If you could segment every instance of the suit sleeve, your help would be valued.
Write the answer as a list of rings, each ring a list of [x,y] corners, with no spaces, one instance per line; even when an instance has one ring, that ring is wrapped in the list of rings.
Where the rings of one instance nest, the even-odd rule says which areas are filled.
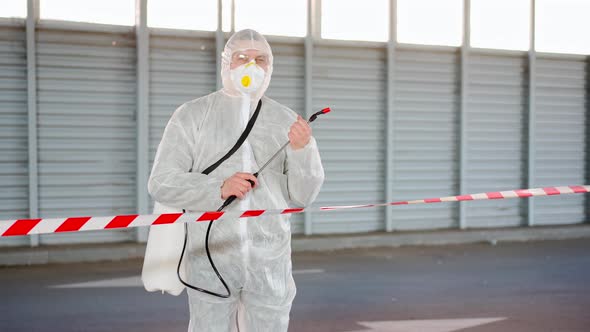
[[[291,201],[302,206],[310,205],[316,198],[320,190],[324,180],[324,170],[322,165],[320,156],[315,138],[312,137],[310,141],[304,148],[297,150],[293,150],[290,145],[286,149],[286,163],[285,172],[287,176],[287,183],[288,191]]]
[[[209,175],[191,172],[193,161],[193,152],[196,144],[206,144],[206,142],[194,142],[192,137],[184,126],[188,121],[181,121],[179,116],[184,106],[180,106],[174,113],[166,127],[161,141],[158,147],[153,166],[148,183],[148,192],[155,200],[167,206],[190,210],[215,210],[222,202],[220,188],[224,179]]]

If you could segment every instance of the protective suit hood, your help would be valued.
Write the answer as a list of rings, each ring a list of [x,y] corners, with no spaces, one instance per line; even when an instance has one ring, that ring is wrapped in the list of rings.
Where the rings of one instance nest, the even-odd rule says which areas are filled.
[[[255,91],[250,94],[251,100],[257,102],[265,93],[270,83],[273,69],[273,57],[271,48],[266,39],[259,33],[250,29],[246,29],[237,32],[227,41],[222,56],[221,74],[223,86],[222,91],[228,95],[233,96],[241,96],[245,94],[240,92],[234,84],[231,77],[230,68],[232,56],[235,52],[247,50],[257,50],[268,57],[268,65],[262,85]]]

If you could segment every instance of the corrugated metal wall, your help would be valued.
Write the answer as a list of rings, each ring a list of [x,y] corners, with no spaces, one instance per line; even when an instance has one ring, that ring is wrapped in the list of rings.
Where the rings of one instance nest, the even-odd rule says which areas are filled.
[[[26,39],[25,28],[23,24],[14,25],[0,28],[0,189],[0,219],[27,218],[29,213],[28,190],[28,138],[27,125],[28,121],[27,104],[27,76],[26,53]],[[15,237],[0,240],[0,245],[25,245],[29,243],[28,237]]]
[[[304,72],[304,47],[303,42],[285,43],[287,42],[273,42],[272,40],[268,42],[271,44],[274,58],[272,82],[268,90],[267,95],[271,98],[278,101],[305,117]],[[290,219],[292,232],[296,234],[304,233],[304,218],[303,214],[293,214]]]
[[[467,175],[465,188],[467,193],[475,193],[516,189],[526,187],[526,162],[524,158],[526,151],[526,132],[524,119],[528,110],[527,53],[511,55],[494,55],[472,52],[469,56],[468,72],[469,80],[466,115],[467,119],[467,153],[466,157]],[[466,204],[466,217],[465,222],[467,227],[484,227],[517,226],[526,223],[523,213],[524,200],[493,200],[489,201],[470,202]]]
[[[304,77],[304,46],[302,41],[296,41],[292,43],[282,42],[274,42],[270,40],[274,58],[272,82],[266,94],[271,98],[280,102],[303,116],[305,112]]]
[[[39,211],[41,217],[125,214],[136,212],[136,65],[135,33],[132,28],[86,25],[63,25],[41,24],[37,32]],[[315,205],[332,205],[381,202],[385,199],[387,55],[385,44],[320,42],[313,45],[311,94],[313,111],[330,105],[335,111],[313,125],[326,169],[326,183]],[[392,124],[392,188],[395,201],[458,194],[459,183],[461,91],[460,54],[458,48],[397,45],[394,57]],[[528,92],[528,62],[526,54],[515,52],[487,52],[471,50],[467,58],[466,159],[466,193],[520,188],[526,183]],[[581,184],[586,180],[587,58],[551,55],[538,57],[536,69],[535,186]],[[214,33],[191,33],[154,29],[150,31],[149,161],[151,165],[166,122],[178,105],[216,90],[216,42]],[[26,46],[24,24],[4,23],[0,28],[0,171],[0,219],[28,217]],[[305,61],[303,40],[298,38],[271,38],[275,59],[275,72],[268,95],[299,113],[305,114]],[[378,231],[385,228],[384,211],[378,208],[343,212],[316,213],[311,216],[312,234]],[[397,230],[458,227],[459,211],[457,203],[393,207],[393,227]],[[489,227],[525,225],[525,200],[466,202],[466,227]],[[533,206],[537,225],[585,222],[585,196],[577,195],[565,197],[536,198]],[[126,230],[40,236],[40,244],[134,240],[134,232]],[[23,238],[0,239],[0,245],[27,245],[30,240]],[[303,233],[303,214],[292,217],[294,233]]]
[[[537,61],[536,110],[536,129],[535,143],[536,147],[535,176],[534,182],[536,186],[570,185],[585,182],[586,162],[586,146],[587,142],[586,123],[588,117],[587,92],[588,76],[586,64],[587,60],[582,57],[569,59],[550,57],[540,57]],[[585,197],[576,195],[568,197],[536,198],[534,207],[536,224],[567,224],[585,222],[587,217],[585,213]]]
[[[395,56],[395,73],[394,84],[395,96],[393,110],[393,194],[394,200],[418,199],[454,195],[458,188],[458,152],[459,76],[459,57],[456,49],[442,50],[425,50],[399,49]],[[448,228],[457,226],[457,203],[450,204],[436,204],[425,206],[395,206],[392,213],[394,229],[404,230],[413,229]]]
[[[152,30],[150,41],[150,101],[149,132],[149,149],[150,171],[152,166],[156,151],[166,125],[175,109],[185,102],[201,97],[215,91],[216,85],[216,78],[215,39],[212,37],[183,36],[172,36]],[[150,212],[153,206],[153,200],[150,199]]]
[[[315,125],[314,134],[320,147],[326,175],[326,181],[315,204],[323,206],[327,205],[358,204],[383,201],[385,197],[384,170],[385,161],[386,69],[386,53],[384,48],[370,49],[359,47],[318,46],[314,49],[313,62],[313,110],[319,110],[327,106],[332,107],[335,111],[326,118]],[[361,232],[380,230],[384,228],[384,211],[380,209],[371,209],[342,212],[314,213],[312,233]]]
[[[51,28],[41,28],[37,31],[38,127],[39,170],[39,199],[40,217],[78,216],[95,216],[136,213],[135,179],[136,173],[136,94],[135,45],[133,32],[123,33],[60,30]],[[133,239],[131,230],[118,230],[75,233],[41,235],[41,243],[88,242],[120,241]]]

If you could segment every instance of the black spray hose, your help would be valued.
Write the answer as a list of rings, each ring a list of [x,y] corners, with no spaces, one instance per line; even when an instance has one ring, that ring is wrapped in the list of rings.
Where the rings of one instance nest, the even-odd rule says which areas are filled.
[[[227,293],[228,294],[222,294],[211,291],[191,285],[182,279],[180,273],[180,269],[186,248],[188,236],[188,224],[185,222],[185,235],[183,247],[179,262],[177,268],[177,275],[181,283],[187,287],[210,295],[222,298],[228,298],[231,296],[231,292],[226,282],[217,269],[210,254],[209,245],[209,237],[212,225],[215,220],[210,220],[208,226],[205,239],[205,247],[208,259],[212,268],[223,285]],[[286,148],[290,141],[287,141],[257,172],[252,175],[256,177]],[[309,118],[308,123],[311,123],[316,120],[319,115],[325,114],[330,112],[331,108],[325,108],[320,111],[315,113]],[[220,212],[232,203],[234,202],[237,197],[234,194],[224,201],[224,203],[216,211]],[[253,188],[254,183],[252,180],[248,180]]]

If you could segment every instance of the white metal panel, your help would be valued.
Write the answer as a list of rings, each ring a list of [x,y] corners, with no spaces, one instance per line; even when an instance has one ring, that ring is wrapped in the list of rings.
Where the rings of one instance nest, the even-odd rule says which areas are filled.
[[[37,48],[40,209],[41,217],[104,215],[135,213],[136,101],[135,53],[134,30],[119,28],[110,32],[108,27],[79,24],[62,30],[58,24],[42,25],[38,32]],[[386,50],[378,45],[357,46],[350,44],[315,46],[313,60],[313,110],[329,106],[335,111],[313,125],[326,169],[326,183],[316,205],[380,202],[384,199],[386,68]],[[395,55],[395,85],[393,142],[393,192],[395,201],[458,194],[458,151],[459,77],[457,49],[400,46]],[[467,125],[467,188],[468,193],[519,188],[526,178],[523,133],[526,104],[525,57],[513,52],[494,53],[472,50],[469,59]],[[587,60],[582,57],[540,55],[536,67],[535,177],[533,181],[536,186],[584,184],[586,174]],[[28,217],[26,53],[24,25],[11,24],[0,28],[0,185],[0,219]],[[215,42],[213,34],[161,33],[152,30],[150,56],[150,164],[165,125],[175,108],[184,102],[215,91]],[[275,73],[267,95],[302,114],[304,110],[304,55],[302,42],[285,40],[272,43],[275,54]],[[384,229],[384,213],[380,208],[313,214],[313,233],[365,232]],[[393,207],[394,229],[431,229],[457,226],[457,204],[442,204]],[[522,200],[466,202],[467,227],[512,226],[522,224]],[[585,195],[571,195],[562,197],[536,198],[534,207],[536,224],[563,224],[585,222]],[[41,244],[133,240],[133,231],[111,231],[41,236]],[[29,244],[28,237],[0,239],[0,246]],[[303,232],[302,214],[292,218],[294,234]]]
[[[586,110],[587,77],[586,62],[582,58],[578,60],[572,59],[547,58],[539,56],[537,62],[536,98],[535,175],[534,183],[535,187],[584,184],[586,168],[586,123],[587,119]],[[567,224],[585,222],[585,195],[569,195],[560,197],[545,197],[535,198],[534,210],[535,214],[535,224]]]
[[[26,35],[24,25],[0,26],[0,189],[0,220],[23,218],[28,218],[28,170],[27,125],[28,121],[27,110],[27,82],[26,59]],[[0,238],[0,246],[17,245],[25,245],[29,243],[28,237],[11,237],[9,238]]]
[[[488,55],[471,52],[468,59],[468,69],[467,124],[466,176],[465,183],[466,193],[475,193],[519,189],[526,183],[525,162],[525,139],[526,135],[524,118],[527,110],[527,54],[503,55]],[[518,226],[524,223],[524,200],[511,199],[470,202],[466,202],[466,211],[465,227],[485,227]]]
[[[37,30],[39,174],[40,216],[44,218],[66,216],[94,216],[136,213],[135,179],[136,175],[136,130],[135,117],[136,105],[135,50],[134,33],[116,33],[52,29],[47,28]],[[125,230],[41,235],[42,244],[121,241],[133,239],[133,232]]]
[[[156,151],[162,137],[164,129],[172,114],[181,104],[208,94],[215,91],[216,85],[215,38],[187,36],[175,36],[168,34],[159,34],[153,30],[150,39],[150,106],[149,129],[149,149],[150,171],[153,164]],[[153,201],[150,197],[150,212],[153,208]]]
[[[271,45],[274,57],[273,74],[269,88],[266,95],[302,115],[304,114],[305,101],[304,96],[304,46],[302,42],[296,43],[278,43],[276,42]]]
[[[423,51],[406,49],[395,52],[395,96],[393,109],[393,196],[395,200],[418,199],[454,195],[458,187],[458,140],[459,88],[458,55],[455,49]],[[429,205],[399,206],[393,207],[393,227],[398,230],[417,229],[448,228],[457,226],[457,203],[442,203]]]
[[[274,59],[272,80],[266,95],[296,112],[305,118],[304,73],[304,46],[302,42],[294,43],[287,43],[271,42]],[[303,233],[303,214],[295,214],[290,217],[291,227],[292,234],[299,234]]]
[[[313,111],[329,106],[334,111],[318,121],[314,128],[314,135],[318,141],[326,174],[326,179],[316,204],[321,205],[335,205],[359,203],[382,202],[385,198],[384,170],[385,160],[385,152],[386,52],[385,48],[367,48],[330,46],[326,47],[319,46],[314,49],[313,64]],[[362,209],[357,211],[313,213],[312,233],[339,233],[375,231],[384,229],[384,209]]]

